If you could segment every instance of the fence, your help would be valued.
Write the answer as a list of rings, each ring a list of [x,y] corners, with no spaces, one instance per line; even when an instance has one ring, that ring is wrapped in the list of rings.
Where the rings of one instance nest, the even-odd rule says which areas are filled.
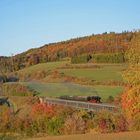
[[[84,109],[90,111],[98,112],[102,110],[107,110],[112,112],[117,110],[118,108],[114,105],[106,104],[92,103],[77,101],[66,100],[60,99],[49,98],[45,98],[45,102],[47,102],[47,103],[52,105],[55,104],[53,105],[57,104],[60,105],[68,106],[80,109]]]

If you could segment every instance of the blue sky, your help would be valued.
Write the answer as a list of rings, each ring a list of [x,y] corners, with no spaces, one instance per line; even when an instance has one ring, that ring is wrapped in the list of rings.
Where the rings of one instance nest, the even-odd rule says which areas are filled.
[[[131,30],[140,28],[140,0],[0,0],[0,55],[7,55],[16,54],[22,52],[31,48],[39,47],[45,44],[65,40],[76,37],[105,32],[115,31],[116,32],[120,32],[124,30]]]

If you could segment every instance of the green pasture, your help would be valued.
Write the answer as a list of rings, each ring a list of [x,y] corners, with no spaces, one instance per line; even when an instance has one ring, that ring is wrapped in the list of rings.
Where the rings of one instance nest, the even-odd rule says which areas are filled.
[[[123,80],[121,75],[122,71],[126,68],[126,66],[122,64],[95,64],[95,65],[99,65],[100,67],[91,68],[87,67],[87,68],[80,67],[82,65],[76,64],[73,65],[75,66],[77,65],[78,67],[72,68],[67,68],[67,64],[71,65],[69,61],[61,61],[59,62],[54,62],[44,63],[32,66],[19,71],[21,73],[32,73],[37,71],[46,70],[46,71],[50,70],[52,71],[57,70],[65,75],[88,79],[98,81],[104,82],[109,81],[121,81]],[[117,95],[123,91],[123,87],[119,86],[109,86],[99,85],[91,86],[87,86],[71,83],[51,83],[48,79],[47,83],[39,82],[41,81],[35,82],[31,81],[27,82],[24,82],[20,83],[29,86],[30,88],[35,90],[39,92],[40,93],[39,96],[43,96],[56,97],[64,95],[75,96],[85,96],[98,95],[102,97],[103,101],[107,101],[105,100],[110,96],[116,97]],[[88,63],[83,65],[94,65],[92,62],[92,64]],[[65,68],[62,67],[65,66]],[[59,70],[58,68],[59,66]]]
[[[59,70],[65,74],[65,75],[77,77],[82,78],[86,78],[91,80],[102,81],[120,81],[124,80],[122,78],[122,70],[126,69],[125,68],[125,66],[123,65],[101,65],[101,68],[89,69],[84,68],[80,69],[61,69]]]
[[[39,96],[41,96],[56,97],[65,95],[74,96],[91,96],[98,95],[102,97],[103,101],[107,101],[105,100],[110,96],[116,97],[118,94],[122,92],[123,88],[124,87],[116,86],[103,86],[99,85],[93,86],[85,86],[77,84],[69,83],[46,83],[30,82],[26,82],[21,84],[29,86],[30,88],[35,90],[39,92],[40,93]]]
[[[52,70],[50,71],[58,70],[58,71],[63,73],[68,76],[72,76],[82,78],[86,78],[91,80],[100,81],[122,81],[122,70],[123,70],[127,67],[123,64],[94,64],[100,66],[100,68],[77,68],[69,69],[71,68],[66,68],[67,65],[65,64],[70,64],[70,62],[68,61],[60,61],[56,62],[53,62],[43,63],[28,67],[23,69],[19,71],[18,72],[18,73],[25,74],[33,73],[39,71],[43,71],[41,70],[47,71]],[[88,65],[95,65],[92,63],[87,63],[89,64],[84,64],[85,66]],[[74,64],[71,66],[81,66],[78,64]],[[65,66],[65,69],[63,69],[63,66]],[[81,67],[83,65],[82,63]],[[58,68],[59,66],[59,70]]]

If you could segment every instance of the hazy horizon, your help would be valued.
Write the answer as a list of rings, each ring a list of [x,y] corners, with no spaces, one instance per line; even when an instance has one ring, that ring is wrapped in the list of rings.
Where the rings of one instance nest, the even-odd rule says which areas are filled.
[[[61,0],[57,1],[49,0],[23,0],[25,1],[17,0],[6,0],[4,1],[0,1],[0,20],[1,18],[0,27],[0,56],[8,56],[12,54],[17,54],[25,51],[29,49],[39,47],[45,44],[51,43],[68,40],[72,38],[79,37],[87,36],[88,35],[114,31],[115,32],[121,32],[125,30],[131,31],[134,29],[139,29],[140,25],[139,17],[140,9],[139,10],[140,0],[105,0],[107,1],[101,0],[73,0],[69,1]]]

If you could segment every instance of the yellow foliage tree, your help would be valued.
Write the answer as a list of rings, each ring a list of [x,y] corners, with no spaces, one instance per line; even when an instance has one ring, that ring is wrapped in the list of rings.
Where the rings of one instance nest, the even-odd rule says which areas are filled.
[[[125,56],[128,62],[128,68],[123,74],[124,80],[128,82],[129,84],[134,85],[139,85],[140,83],[140,33],[138,32],[134,38],[133,38],[130,46]]]
[[[122,108],[127,119],[129,123],[130,129],[136,130],[140,130],[140,33],[137,33],[133,40],[132,41],[130,47],[126,53],[126,57],[128,62],[128,68],[123,74],[124,79],[132,86],[132,88],[125,92],[122,96]]]

